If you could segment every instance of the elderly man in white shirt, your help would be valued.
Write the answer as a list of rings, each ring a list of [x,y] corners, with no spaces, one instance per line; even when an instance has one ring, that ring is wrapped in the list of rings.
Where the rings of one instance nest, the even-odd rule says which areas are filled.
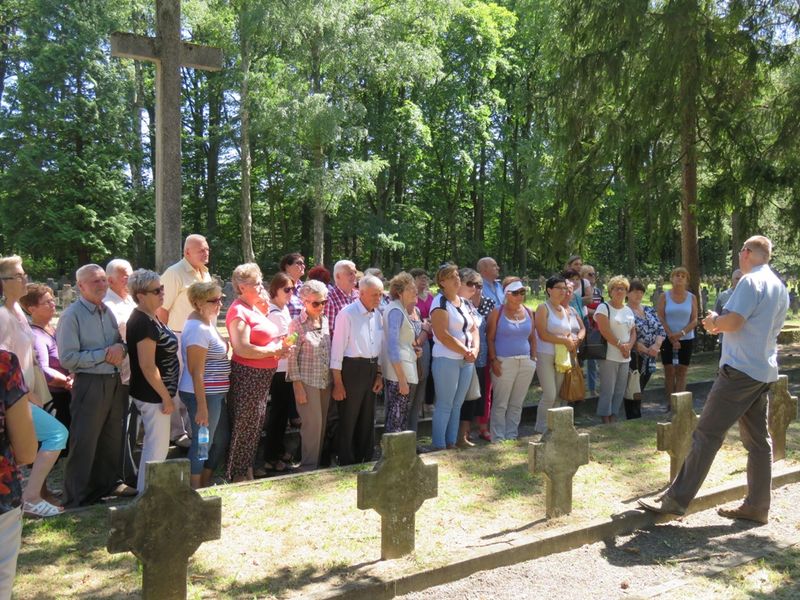
[[[114,258],[107,264],[106,271],[108,286],[103,302],[115,316],[118,326],[121,338],[126,340],[126,327],[127,321],[136,305],[128,290],[128,280],[133,270],[131,265],[126,259]],[[120,376],[127,402],[123,427],[122,479],[127,485],[136,486],[138,468],[133,456],[138,434],[139,411],[127,395],[130,377],[129,358],[127,354],[120,366]]]
[[[189,315],[194,310],[188,299],[187,290],[194,282],[210,282],[212,279],[207,267],[210,256],[209,246],[204,236],[197,234],[190,234],[184,242],[184,257],[179,261],[168,268],[161,276],[161,283],[164,287],[164,304],[157,311],[157,317],[179,336]],[[189,433],[191,429],[187,410],[177,395],[173,399],[176,408],[170,416],[171,420],[170,438],[177,445],[184,448],[189,448],[191,444]]]
[[[383,384],[379,363],[383,340],[382,319],[377,309],[381,301],[384,285],[376,276],[366,275],[359,281],[359,299],[345,307],[338,313],[331,348],[331,369],[333,381],[332,397],[337,402],[339,417],[337,440],[339,465],[345,465],[371,461],[374,450],[374,425],[376,394],[382,390]]]

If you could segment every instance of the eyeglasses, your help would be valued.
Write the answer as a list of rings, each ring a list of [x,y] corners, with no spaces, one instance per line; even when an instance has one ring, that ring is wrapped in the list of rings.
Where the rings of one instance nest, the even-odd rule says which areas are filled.
[[[0,280],[4,280],[7,281],[12,280],[16,280],[20,282],[25,282],[29,279],[26,273],[18,273],[13,275],[0,277]]]
[[[555,287],[551,288],[553,290],[566,291],[568,290],[567,286],[553,286]]]
[[[309,304],[315,308],[319,308],[320,306],[324,306],[327,304],[328,300],[318,301],[308,301],[307,299],[306,303]]]
[[[510,294],[514,296],[523,296],[527,293],[525,289],[518,289],[520,290],[516,290],[508,292]]]
[[[147,290],[144,291],[145,294],[149,294],[158,295],[164,293],[165,289],[164,285],[162,285],[158,287],[153,289]]]
[[[55,306],[56,304],[55,300],[52,298],[49,299],[40,301],[38,304],[40,306],[44,306],[51,305]]]
[[[587,272],[586,275],[588,277],[595,277],[596,275],[596,273],[592,272]]]
[[[222,304],[223,300],[223,297],[219,297],[215,298],[206,300],[206,303],[211,304]]]
[[[293,288],[291,287],[284,287],[283,290],[283,292],[287,294],[291,294],[293,292]]]
[[[466,282],[466,286],[478,289],[482,289],[483,286],[481,282],[478,282],[473,281],[469,282]]]
[[[619,291],[626,292],[627,294],[628,290],[624,287],[620,286],[616,286],[611,289],[612,292]]]
[[[304,261],[300,260],[298,260],[291,264],[301,266],[306,266]]]

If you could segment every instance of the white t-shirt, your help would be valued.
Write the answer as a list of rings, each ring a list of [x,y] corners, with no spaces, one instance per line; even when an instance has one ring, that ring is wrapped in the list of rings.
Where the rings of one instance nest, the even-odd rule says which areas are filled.
[[[635,317],[633,311],[627,306],[617,309],[607,303],[602,303],[596,308],[595,315],[603,315],[609,318],[609,322],[612,333],[621,343],[626,343],[630,341],[631,336],[631,332],[635,326]],[[615,344],[609,343],[607,349],[606,360],[610,360],[616,362],[629,362],[631,357],[625,358]],[[609,310],[612,312],[609,316]]]
[[[444,309],[448,314],[448,331],[452,337],[461,342],[468,347],[471,345],[472,329],[475,324],[475,322],[467,302],[464,298],[460,299],[460,306],[457,307],[440,294],[437,294],[434,298],[431,305],[431,315],[436,310],[441,310],[441,304],[443,299],[445,305]],[[455,359],[463,359],[463,354],[451,350],[445,346],[436,336],[434,331],[434,345],[432,351],[432,357],[441,357]]]

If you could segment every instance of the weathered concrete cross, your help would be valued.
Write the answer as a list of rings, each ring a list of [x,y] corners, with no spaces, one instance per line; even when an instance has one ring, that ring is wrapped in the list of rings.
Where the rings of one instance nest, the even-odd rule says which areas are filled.
[[[186,67],[214,71],[222,69],[222,55],[220,49],[181,42],[180,0],[156,0],[156,34],[154,38],[125,33],[116,32],[111,35],[112,56],[148,61],[156,63],[156,139],[155,162],[156,246],[156,269],[160,272],[181,258],[181,84],[180,67]]]
[[[436,497],[438,492],[438,464],[425,464],[416,454],[416,433],[409,431],[397,433],[385,434],[381,438],[382,456],[371,472],[358,472],[357,491],[357,507],[362,510],[373,509],[381,515],[381,559],[399,558],[414,551],[415,545],[415,513],[426,499]]]
[[[572,513],[572,484],[574,476],[580,466],[589,463],[589,433],[578,434],[574,426],[572,407],[562,407],[548,410],[547,417],[548,428],[539,442],[529,443],[529,469],[531,473],[544,473],[546,480],[546,512],[548,519]]]
[[[189,486],[189,459],[176,459],[146,465],[146,491],[129,506],[110,508],[110,528],[107,549],[110,553],[131,552],[143,563],[143,583],[142,598],[146,600],[184,600],[187,595],[187,581],[188,561],[203,541],[221,538],[221,497],[204,498]]]
[[[786,455],[786,432],[791,422],[798,418],[798,398],[790,394],[788,386],[788,375],[779,375],[778,380],[770,386],[768,416],[768,429],[772,439],[773,453],[773,462],[784,459]]]
[[[657,423],[657,449],[668,453],[670,457],[670,481],[674,480],[683,464],[691,448],[693,433],[697,425],[698,418],[693,409],[693,398],[691,392],[673,393],[670,398],[672,418],[670,423]]]

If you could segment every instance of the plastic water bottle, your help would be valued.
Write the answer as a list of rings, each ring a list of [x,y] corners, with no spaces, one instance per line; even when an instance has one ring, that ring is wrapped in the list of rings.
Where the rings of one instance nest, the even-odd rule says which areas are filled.
[[[198,460],[208,460],[209,440],[209,429],[205,426],[201,426],[198,431],[198,449],[197,456]]]
[[[679,359],[678,354],[677,352],[673,350],[672,363],[673,367],[677,367],[679,364]]]

